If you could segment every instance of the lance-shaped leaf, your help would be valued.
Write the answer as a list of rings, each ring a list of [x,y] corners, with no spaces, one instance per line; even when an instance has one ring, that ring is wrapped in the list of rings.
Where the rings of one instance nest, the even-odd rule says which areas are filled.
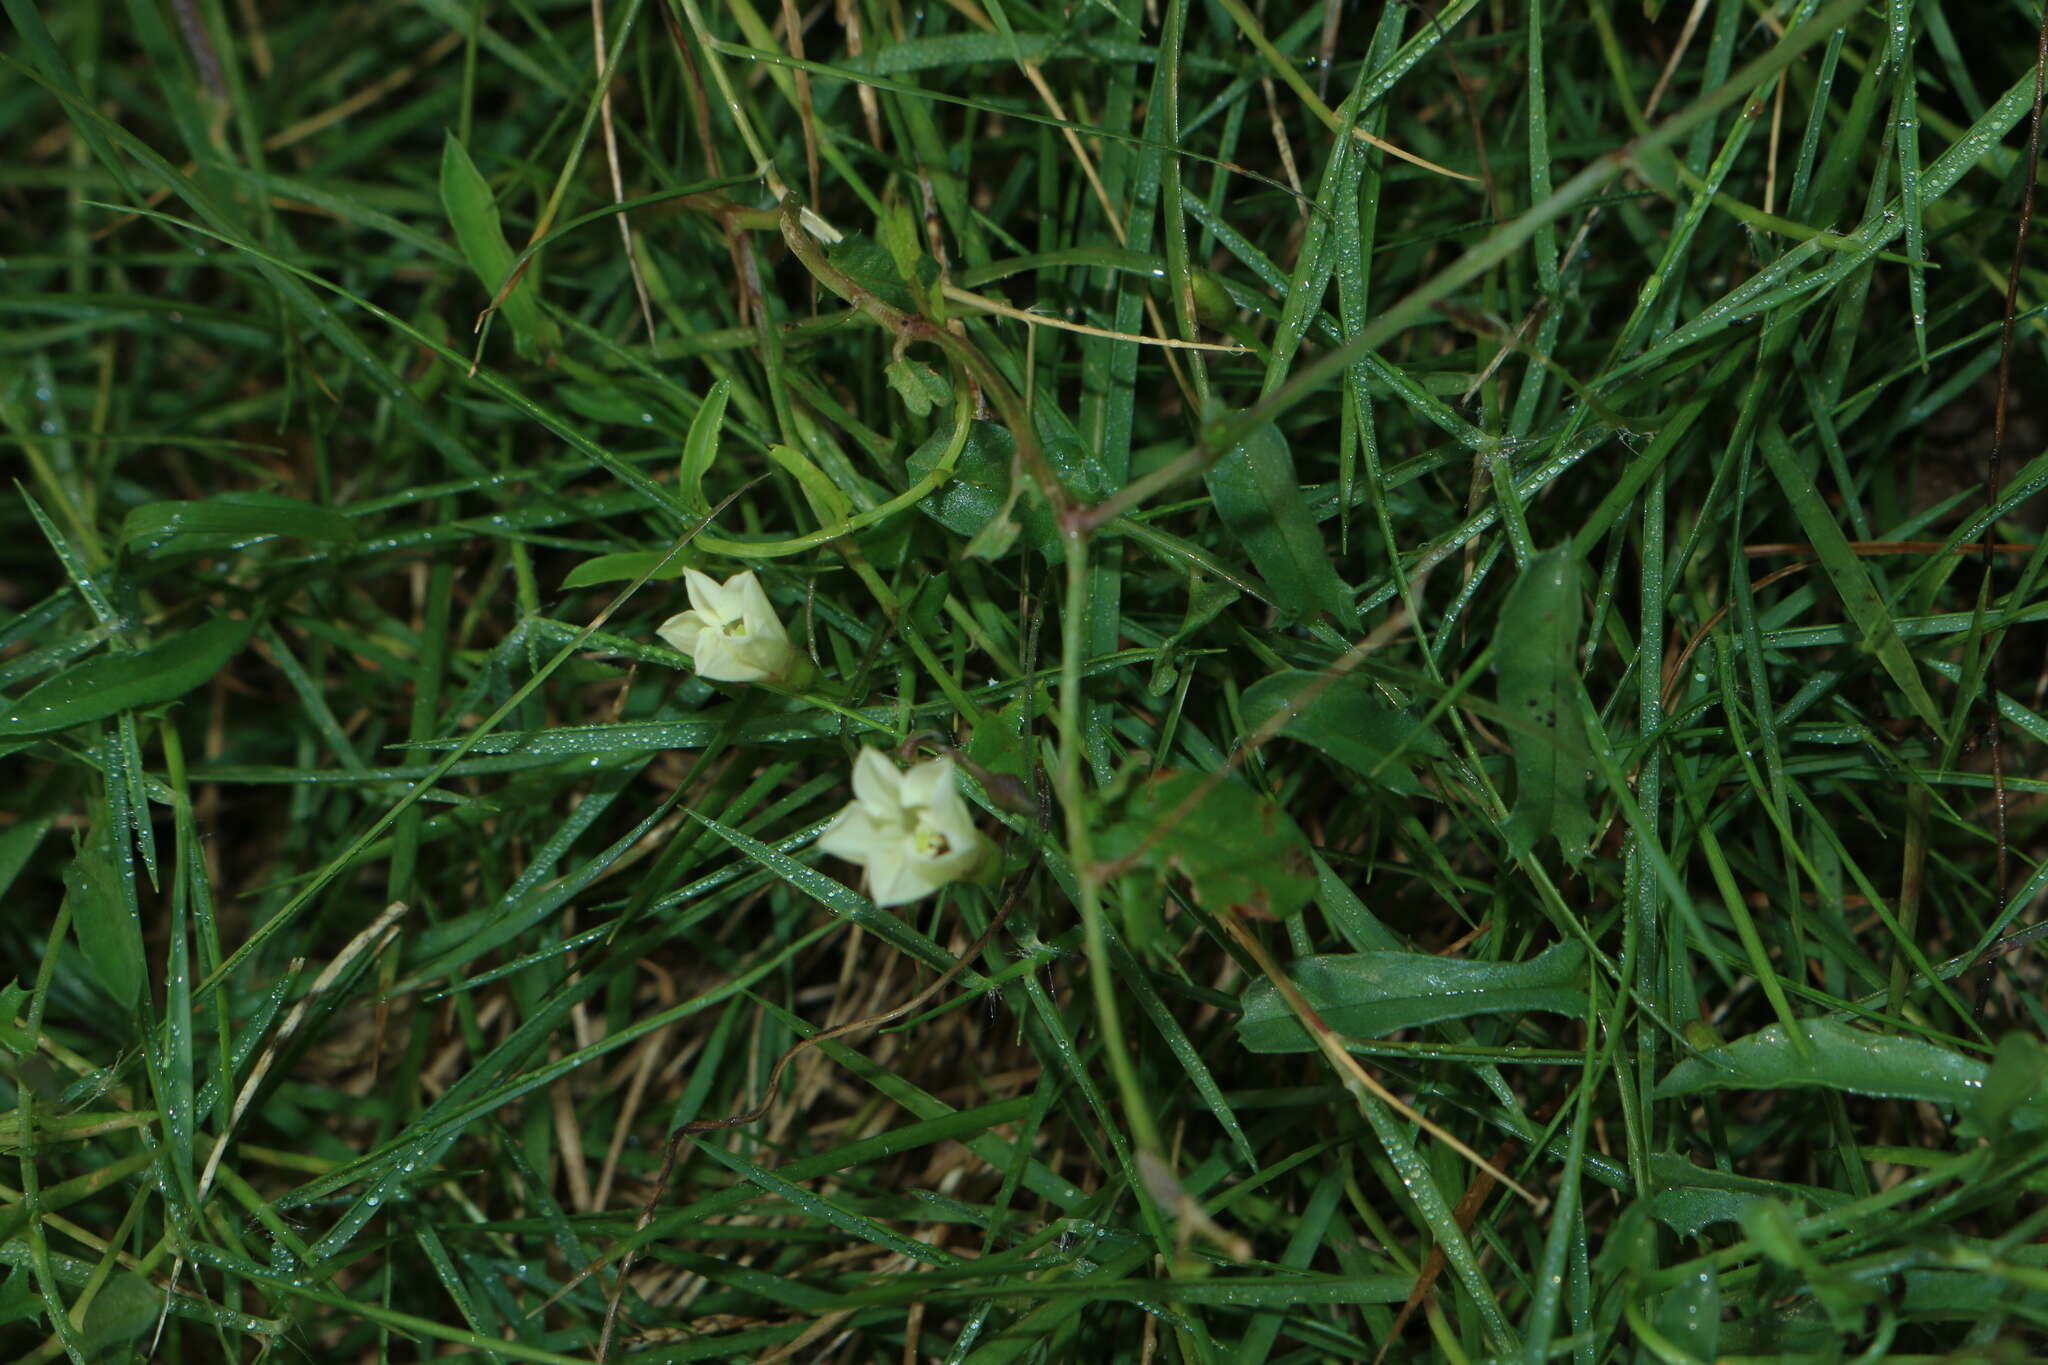
[[[1343,627],[1358,621],[1353,594],[1332,567],[1325,538],[1302,495],[1287,439],[1270,423],[1252,431],[1242,444],[1214,464],[1204,476],[1212,501],[1227,528],[1244,547],[1283,608],[1303,617],[1325,610]]]
[[[1260,680],[1244,693],[1240,707],[1248,726],[1260,726],[1284,709],[1292,711],[1280,734],[1310,745],[1357,772],[1400,794],[1415,795],[1422,789],[1413,772],[1425,755],[1441,755],[1446,751],[1439,735],[1377,694],[1369,680],[1352,675],[1337,678],[1319,686],[1320,675],[1306,670],[1287,670]],[[1302,701],[1313,690],[1313,698]]]
[[[1783,1025],[1774,1025],[1677,1063],[1654,1090],[1657,1099],[1719,1089],[1823,1088],[1863,1095],[1963,1105],[1974,1104],[1984,1088],[1988,1064],[1918,1039],[1872,1033],[1826,1017],[1800,1021],[1804,1048],[1799,1047]]]
[[[534,360],[553,354],[560,342],[560,328],[544,313],[539,297],[537,260],[529,261],[517,283],[508,292],[504,291],[518,258],[504,235],[499,210],[489,185],[452,132],[445,138],[440,180],[441,197],[462,255],[513,328],[520,354]]]
[[[1585,1007],[1584,952],[1576,943],[1558,943],[1529,962],[1487,962],[1402,952],[1377,952],[1309,957],[1294,962],[1287,973],[1327,1027],[1341,1035],[1368,1039],[1445,1020],[1481,1014],[1508,1014],[1535,1011],[1569,1015],[1581,1013]],[[1238,1034],[1246,1049],[1260,1053],[1309,1052],[1316,1047],[1272,982],[1262,977],[1245,990]]]
[[[1567,548],[1559,547],[1540,553],[1529,562],[1506,597],[1494,638],[1500,681],[1499,699],[1511,728],[1517,788],[1506,830],[1512,850],[1524,856],[1546,835],[1554,837],[1569,860],[1583,858],[1595,830],[1586,792],[1591,753],[1581,708],[1576,658],[1581,609],[1578,566]]]
[[[101,654],[49,678],[15,702],[0,708],[0,738],[48,733],[171,700],[210,681],[243,646],[252,628],[252,621],[220,616],[149,648],[135,652]]]

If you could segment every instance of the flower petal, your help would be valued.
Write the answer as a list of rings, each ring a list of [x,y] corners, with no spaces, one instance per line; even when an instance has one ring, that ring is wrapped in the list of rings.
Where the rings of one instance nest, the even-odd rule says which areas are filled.
[[[901,800],[906,807],[934,808],[950,794],[958,801],[957,784],[954,764],[951,756],[942,756],[912,766],[903,776]]]
[[[859,864],[866,863],[879,838],[879,830],[864,808],[856,802],[846,805],[816,839],[816,845],[822,852]]]
[[[774,641],[786,647],[789,642],[788,634],[759,580],[752,571],[745,571],[729,580],[724,586],[726,594],[736,607],[750,637]]]
[[[772,675],[747,656],[723,630],[704,630],[699,636],[692,660],[694,668],[700,677],[713,681],[748,683],[768,680]]]
[[[890,907],[918,899],[936,889],[940,883],[933,881],[916,860],[904,856],[905,845],[900,840],[879,846],[878,855],[867,864],[868,895],[877,907]]]
[[[856,800],[878,821],[901,821],[904,807],[903,795],[904,775],[878,748],[863,748],[855,760],[852,777],[852,784]]]
[[[700,613],[709,625],[718,626],[738,615],[726,609],[730,605],[725,587],[705,573],[695,569],[685,569],[684,577],[687,594],[692,607]]]
[[[693,609],[676,614],[663,623],[657,630],[658,637],[676,651],[688,655],[695,656],[701,633],[707,628],[707,622],[701,613]]]
[[[958,785],[956,768],[949,755],[914,767],[905,778],[905,803],[922,806],[926,823],[946,838],[950,845],[958,849],[978,840],[972,813]],[[918,794],[919,800],[912,801],[913,788]]]

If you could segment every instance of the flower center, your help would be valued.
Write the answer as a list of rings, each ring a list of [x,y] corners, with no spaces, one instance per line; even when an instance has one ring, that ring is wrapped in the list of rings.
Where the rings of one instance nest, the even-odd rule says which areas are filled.
[[[727,636],[745,636],[748,632],[743,618],[734,618],[723,623],[721,627],[722,633]]]
[[[920,814],[916,818],[910,834],[910,846],[917,857],[936,858],[944,856],[951,851],[950,841],[945,833],[932,826],[924,815]]]

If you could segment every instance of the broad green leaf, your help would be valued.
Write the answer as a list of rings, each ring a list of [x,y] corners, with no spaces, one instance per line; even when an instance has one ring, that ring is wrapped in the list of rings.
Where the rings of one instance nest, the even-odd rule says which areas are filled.
[[[120,890],[116,859],[126,855],[107,846],[110,832],[103,809],[92,833],[65,870],[66,899],[70,907],[72,927],[89,970],[123,1010],[135,1007],[145,985],[145,962],[141,926]]]
[[[1436,1022],[1482,1014],[1518,1014],[1533,1011],[1572,1015],[1585,1009],[1584,952],[1578,944],[1560,942],[1529,962],[1485,962],[1403,952],[1372,952],[1303,958],[1289,966],[1289,977],[1331,1030],[1348,1037],[1373,1038]],[[1316,1046],[1271,981],[1261,978],[1244,991],[1239,1039],[1251,1052],[1313,1052]]]
[[[281,495],[256,492],[228,492],[205,500],[152,502],[132,509],[123,520],[121,542],[132,550],[159,555],[185,551],[205,551],[277,537],[290,537],[311,542],[348,542],[355,539],[355,528],[349,518],[335,511]]]
[[[1422,789],[1412,772],[1424,757],[1446,753],[1441,738],[1410,715],[1382,699],[1368,680],[1350,674],[1328,682],[1306,706],[1296,706],[1296,698],[1319,683],[1320,674],[1304,670],[1287,670],[1260,680],[1244,693],[1240,706],[1247,726],[1260,727],[1284,709],[1294,712],[1279,733],[1314,747],[1367,778],[1403,795],[1418,795]]]
[[[710,510],[711,502],[704,490],[704,481],[715,462],[725,414],[733,383],[729,378],[722,378],[714,383],[692,421],[685,438],[679,469],[678,492],[685,506],[695,514],[702,515]],[[564,586],[581,586],[571,581]]]
[[[2048,1320],[2048,1279],[2043,1279],[2044,1248],[2038,1242],[2030,1246],[2013,1246],[2008,1265],[2026,1266],[2031,1273],[2023,1281],[2009,1274],[1992,1276],[1977,1269],[1920,1268],[1904,1270],[1898,1306],[1902,1313],[1916,1317],[1941,1316],[1967,1323],[2024,1312],[2037,1323]]]
[[[964,747],[964,758],[988,775],[983,783],[999,775],[1021,784],[1031,777],[1033,762],[1030,746],[1027,739],[1029,723],[1036,713],[1036,691],[1014,698],[997,711],[985,712]]]
[[[1133,859],[1133,867],[1150,871],[1156,879],[1178,874],[1188,879],[1195,901],[1213,913],[1228,909],[1278,919],[1298,913],[1314,893],[1316,881],[1310,845],[1298,826],[1275,801],[1240,783],[1193,771],[1166,771],[1144,777],[1120,803],[1115,820],[1097,834],[1095,850],[1105,860]],[[1157,930],[1157,896],[1150,889],[1134,888],[1125,903],[1140,916],[1129,921],[1133,944],[1142,948]]]
[[[897,359],[885,367],[885,375],[891,389],[900,397],[911,416],[921,418],[949,400],[951,391],[948,381],[929,366],[906,357]]]
[[[114,1361],[125,1358],[126,1353],[116,1349],[147,1332],[157,1320],[163,1297],[147,1277],[125,1270],[109,1280],[94,1297],[86,1313],[81,1335],[92,1360]]]
[[[1500,678],[1499,700],[1511,726],[1517,784],[1515,802],[1505,829],[1512,849],[1524,856],[1545,836],[1554,837],[1569,860],[1583,858],[1595,830],[1587,792],[1590,750],[1583,717],[1576,661],[1581,609],[1578,565],[1567,547],[1558,547],[1539,553],[1524,568],[1504,601],[1495,636],[1495,655]]]
[[[1981,1089],[1971,1102],[1969,1116],[1974,1130],[1994,1139],[2014,1129],[2023,1131],[2048,1127],[2048,1045],[2030,1034],[2014,1032],[2001,1040]]]
[[[54,823],[53,817],[45,817],[25,820],[0,834],[0,896],[4,896]]]
[[[27,1055],[35,1049],[34,1040],[15,1022],[24,1015],[29,1003],[29,992],[18,981],[10,980],[0,986],[0,1046],[18,1057]]]
[[[1803,467],[1775,423],[1770,423],[1760,432],[1760,446],[1801,527],[1862,639],[1862,647],[1873,653],[1904,694],[1915,716],[1939,731],[1943,722],[1916,664],[1868,570],[1854,550],[1808,470]]]
[[[1299,617],[1327,611],[1342,627],[1356,624],[1353,596],[1331,565],[1324,536],[1301,493],[1295,466],[1285,437],[1269,423],[1251,431],[1242,444],[1214,464],[1204,477],[1211,499],[1226,527],[1245,549],[1282,606]]]
[[[12,1267],[5,1280],[0,1282],[0,1327],[39,1316],[44,1312],[43,1301],[34,1288],[32,1271],[25,1266]]]
[[[134,652],[101,654],[46,680],[0,713],[0,738],[53,732],[129,710],[165,703],[210,681],[243,646],[254,624],[250,620],[219,616],[150,648]]]
[[[856,233],[829,247],[826,254],[830,263],[854,282],[874,295],[888,306],[900,312],[915,312],[915,302],[898,272],[895,262],[886,250],[870,237]]]
[[[1826,1211],[1851,1201],[1851,1194],[1822,1187],[1764,1179],[1697,1165],[1676,1154],[1653,1154],[1649,1167],[1657,1193],[1649,1205],[1652,1216],[1686,1237],[1696,1235],[1699,1229],[1716,1222],[1737,1222],[1760,1198],[1802,1202]]]
[[[958,535],[972,537],[989,527],[1004,509],[1011,492],[1016,442],[1009,431],[996,423],[971,422],[949,481],[919,502],[919,509]],[[1029,544],[1057,560],[1059,538],[1050,514],[1039,499],[1028,495],[1020,499],[1016,512]],[[908,459],[906,466],[911,477],[921,479],[937,468],[951,444],[953,433],[950,428],[933,433]]]
[[[1747,1216],[1755,1205],[1771,1197],[1765,1194],[1737,1190],[1694,1187],[1661,1188],[1653,1197],[1651,1203],[1652,1216],[1683,1237],[1696,1237],[1705,1227],[1718,1223],[1738,1223]]]
[[[462,254],[494,301],[503,289],[518,260],[504,234],[498,207],[488,184],[452,132],[445,137],[440,179],[441,197]],[[537,286],[538,258],[529,261],[520,279],[499,306],[514,332],[521,356],[540,360],[559,349],[560,329],[543,311]]]
[[[1663,1098],[1721,1089],[1751,1090],[1814,1087],[1871,1096],[1923,1100],[1967,1107],[1981,1094],[1989,1067],[1984,1063],[1918,1039],[1874,1034],[1827,1017],[1802,1021],[1803,1054],[1783,1025],[1774,1025],[1678,1063],[1655,1087],[1655,1097]]]

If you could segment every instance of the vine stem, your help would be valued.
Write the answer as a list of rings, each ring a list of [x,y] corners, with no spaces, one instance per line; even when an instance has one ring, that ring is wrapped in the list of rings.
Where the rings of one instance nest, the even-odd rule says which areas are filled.
[[[1141,1088],[1122,1025],[1101,900],[1101,871],[1096,865],[1083,789],[1082,724],[1083,659],[1090,592],[1088,565],[1088,531],[1071,529],[1065,536],[1067,587],[1062,615],[1062,650],[1060,671],[1058,781],[1069,856],[1074,872],[1098,1025],[1132,1136],[1141,1152],[1163,1153],[1159,1132]]]

